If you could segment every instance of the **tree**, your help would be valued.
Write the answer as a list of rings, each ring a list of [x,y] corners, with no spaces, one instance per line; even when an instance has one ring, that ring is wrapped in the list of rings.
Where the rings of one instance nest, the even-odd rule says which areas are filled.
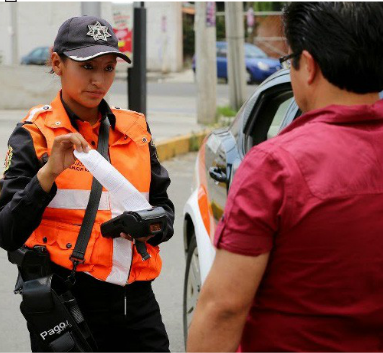
[[[254,11],[281,11],[286,3],[287,2],[252,2]]]

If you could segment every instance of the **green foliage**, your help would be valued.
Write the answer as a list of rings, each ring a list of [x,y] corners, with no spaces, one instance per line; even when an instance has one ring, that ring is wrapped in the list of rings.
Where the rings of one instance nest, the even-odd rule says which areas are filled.
[[[281,11],[286,2],[253,2],[253,7],[254,11]]]
[[[195,52],[195,41],[194,20],[194,16],[187,15],[183,15],[183,52],[184,60],[187,61],[191,59]],[[225,40],[226,36],[225,31],[225,16],[216,16],[216,36],[217,40]]]
[[[237,112],[233,110],[230,106],[218,106],[217,109],[217,116],[220,117],[222,116],[227,117],[233,117],[235,116]]]
[[[190,61],[195,52],[195,42],[194,19],[194,15],[183,14],[183,55],[185,61]],[[244,2],[244,11],[246,11],[249,6],[253,6],[254,11],[281,11],[286,2]],[[226,39],[225,24],[225,16],[216,16],[216,35],[217,41],[221,41]],[[244,16],[244,26],[245,40],[249,42],[253,42],[253,38],[256,34],[257,22],[252,34],[247,32],[246,19]],[[216,12],[224,12],[224,2],[216,2]]]
[[[184,14],[183,17],[183,54],[184,60],[190,60],[190,58],[194,55],[195,49],[195,41],[194,20],[194,16]]]
[[[194,152],[199,150],[201,143],[200,138],[196,135],[194,131],[192,131],[191,136],[189,140],[189,151]]]
[[[222,41],[226,39],[225,24],[225,16],[216,16],[216,37],[217,41]]]

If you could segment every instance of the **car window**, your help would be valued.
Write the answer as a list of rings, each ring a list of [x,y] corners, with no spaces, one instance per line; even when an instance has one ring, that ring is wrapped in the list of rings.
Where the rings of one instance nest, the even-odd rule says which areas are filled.
[[[43,49],[42,48],[39,48],[35,49],[35,50],[31,52],[30,57],[34,59],[39,59],[41,56],[43,52]]]
[[[236,140],[238,140],[238,137],[240,129],[240,121],[242,121],[242,117],[246,104],[243,104],[236,116],[229,129]]]
[[[261,49],[253,45],[246,45],[245,43],[245,56],[249,58],[266,58],[267,56]]]
[[[43,58],[48,58],[50,53],[49,48],[44,48],[43,54]]]
[[[297,105],[294,99],[293,98],[290,105],[288,108],[284,118],[279,128],[279,131],[283,130],[286,127],[291,124],[293,120],[302,115],[302,112]]]
[[[227,55],[227,45],[224,43],[217,43],[216,48],[217,52],[216,53],[217,57],[226,57]]]
[[[267,139],[274,137],[278,134],[282,121],[285,116],[288,109],[293,99],[293,97],[291,97],[280,104],[274,116],[270,127],[267,133]]]
[[[244,143],[245,153],[252,147],[276,135],[289,107],[292,100],[293,94],[291,86],[280,86],[277,90],[265,91],[257,101],[256,105],[253,107],[247,125],[245,133],[245,139]]]
[[[227,52],[226,48],[221,48],[221,49],[217,51],[217,57],[227,57]]]

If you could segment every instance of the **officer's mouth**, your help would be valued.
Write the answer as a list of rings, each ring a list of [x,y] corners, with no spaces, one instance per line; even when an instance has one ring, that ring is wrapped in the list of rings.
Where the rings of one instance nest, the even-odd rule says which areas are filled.
[[[102,91],[85,91],[85,93],[89,96],[93,98],[101,98],[103,97],[105,93]]]

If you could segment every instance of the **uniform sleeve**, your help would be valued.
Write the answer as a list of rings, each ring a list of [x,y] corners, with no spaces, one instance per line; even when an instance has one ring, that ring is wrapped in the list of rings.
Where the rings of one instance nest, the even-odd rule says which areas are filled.
[[[254,147],[247,155],[236,173],[230,189],[224,214],[219,223],[215,235],[214,244],[218,248],[242,255],[255,256],[269,252],[273,246],[274,236],[278,232],[288,197],[286,190],[286,173],[282,165],[268,153]]]
[[[156,149],[153,143],[150,143],[149,148],[150,152],[151,164],[151,181],[149,193],[149,203],[154,206],[159,206],[163,207],[166,212],[167,224],[165,232],[154,237],[149,240],[148,243],[155,246],[163,242],[169,240],[173,236],[174,232],[173,226],[174,222],[174,206],[172,202],[168,197],[167,190],[171,182],[167,171],[159,162]],[[148,127],[149,133],[150,131]]]
[[[56,185],[54,184],[50,192],[46,193],[41,187],[36,175],[43,164],[37,157],[31,133],[23,124],[18,124],[11,136],[8,143],[8,150],[4,174],[0,182],[0,246],[8,251],[12,251],[22,246],[34,230],[37,228],[41,221],[43,213],[46,207],[56,194]]]

